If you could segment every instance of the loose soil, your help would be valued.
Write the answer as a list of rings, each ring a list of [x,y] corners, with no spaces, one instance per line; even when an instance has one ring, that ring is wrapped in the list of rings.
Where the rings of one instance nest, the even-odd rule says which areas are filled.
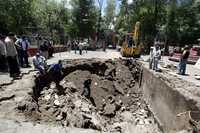
[[[103,61],[95,59],[89,60],[67,60],[63,61],[63,77],[57,77],[54,75],[48,74],[44,76],[36,76],[35,85],[33,88],[33,94],[27,97],[18,104],[18,112],[24,114],[28,121],[39,123],[57,125],[61,125],[65,127],[74,127],[97,130],[101,132],[122,133],[159,133],[160,131],[152,115],[143,99],[143,95],[140,86],[142,71],[139,64],[135,61],[131,59],[123,60],[120,59]],[[59,81],[58,85],[53,81]],[[87,93],[88,89],[92,92]]]

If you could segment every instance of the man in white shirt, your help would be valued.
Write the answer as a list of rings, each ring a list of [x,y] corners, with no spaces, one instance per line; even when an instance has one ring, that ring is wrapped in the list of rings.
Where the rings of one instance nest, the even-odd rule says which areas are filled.
[[[15,44],[17,51],[18,55],[18,59],[19,63],[21,66],[22,68],[23,66],[23,61],[20,60],[23,60],[22,53],[22,48],[21,44],[22,42],[22,38],[21,37],[16,35],[15,37],[16,39]]]
[[[20,75],[20,71],[18,62],[17,57],[17,52],[14,41],[14,35],[13,33],[9,33],[5,40],[7,55],[7,59],[9,68],[10,76],[13,77],[18,77]]]
[[[39,54],[41,53],[36,53],[36,54],[33,58],[33,64],[35,68],[35,69],[39,70],[39,71],[42,75],[46,73],[45,69],[46,67],[46,62],[44,57]]]
[[[161,58],[161,52],[158,42],[157,44],[156,42],[155,47],[153,51],[153,70],[158,71],[159,71],[158,65],[159,61]]]

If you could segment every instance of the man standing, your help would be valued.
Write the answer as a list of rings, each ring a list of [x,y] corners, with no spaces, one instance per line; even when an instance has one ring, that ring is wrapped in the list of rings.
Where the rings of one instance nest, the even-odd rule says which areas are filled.
[[[22,41],[22,38],[19,36],[15,36],[16,39],[15,44],[17,51],[18,55],[18,59],[19,63],[21,66],[22,68],[23,66],[23,60],[22,62],[23,58],[22,50],[23,52],[22,47],[22,43],[21,45]]]
[[[78,46],[79,46],[79,54],[82,55],[82,51],[84,44],[82,39],[81,41]]]
[[[13,33],[9,33],[5,40],[7,55],[8,66],[9,66],[10,77],[18,77],[20,75],[20,71],[18,62],[17,57],[17,52],[14,41],[14,35]]]
[[[6,57],[6,49],[5,44],[3,40],[4,39],[3,35],[0,34],[0,71],[5,72],[7,72],[7,65],[6,62],[7,64]]]
[[[179,66],[179,70],[178,74],[183,75],[185,75],[187,62],[188,59],[190,54],[189,47],[186,45],[184,48],[183,52],[181,56]]]
[[[153,51],[153,70],[158,71],[159,71],[158,65],[159,61],[161,58],[161,53],[160,48],[157,42],[155,45],[155,47]]]
[[[25,35],[24,37],[23,35],[21,44],[22,50],[22,51],[21,55],[22,53],[21,57],[21,61],[22,67],[26,66],[24,67],[30,67],[28,60],[28,52],[29,44],[28,39],[27,41]]]
[[[41,46],[40,44],[40,51],[42,56],[45,57],[46,61],[47,60],[49,56],[48,53],[48,43],[46,39]]]

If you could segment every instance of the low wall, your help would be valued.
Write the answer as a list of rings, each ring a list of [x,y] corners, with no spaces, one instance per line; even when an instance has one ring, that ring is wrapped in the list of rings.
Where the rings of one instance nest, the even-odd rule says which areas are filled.
[[[65,46],[59,45],[55,45],[54,47],[53,45],[54,51],[54,53],[62,52],[67,51],[67,47]],[[38,48],[30,48],[29,50],[29,54],[30,56],[34,56],[38,51]]]
[[[163,78],[159,74],[155,74],[155,73],[146,68],[143,68],[143,77],[141,87],[143,89],[144,93],[144,98],[147,103],[148,104],[150,109],[154,115],[160,125],[161,129],[163,129],[163,132],[167,133],[171,133],[173,131],[178,131],[184,129],[185,125],[185,120],[177,119],[177,114],[183,113],[184,112],[193,110],[197,111],[200,110],[196,106],[198,102],[189,97],[185,96],[178,88],[174,88]]]

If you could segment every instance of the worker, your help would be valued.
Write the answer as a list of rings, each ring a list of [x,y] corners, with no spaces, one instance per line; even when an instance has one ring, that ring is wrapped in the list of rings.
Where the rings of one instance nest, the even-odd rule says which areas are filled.
[[[189,47],[186,45],[184,48],[183,52],[181,56],[179,65],[178,70],[178,74],[183,75],[185,75],[187,62],[188,59],[190,54]]]
[[[46,66],[45,57],[41,56],[39,52],[37,53],[36,54],[33,58],[33,64],[35,68],[35,69],[39,70],[40,74],[44,75],[46,72],[45,70]]]
[[[52,82],[53,80],[56,84],[56,86],[59,86],[59,83],[61,79],[63,74],[62,67],[62,61],[60,60],[59,59],[58,63],[54,64],[52,64],[49,68],[47,72],[49,73],[52,78]]]
[[[159,71],[158,65],[159,63],[160,58],[161,60],[161,53],[160,48],[158,42],[156,42],[155,45],[153,52],[153,70],[158,71]]]

